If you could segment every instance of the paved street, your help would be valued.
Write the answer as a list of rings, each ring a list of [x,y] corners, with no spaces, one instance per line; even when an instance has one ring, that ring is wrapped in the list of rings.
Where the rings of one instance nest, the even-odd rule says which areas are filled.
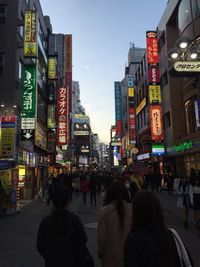
[[[0,216],[0,267],[43,267],[43,261],[37,252],[35,246],[38,226],[42,218],[48,214],[51,208],[39,200],[35,200],[23,207],[20,213],[10,216],[4,217]],[[192,223],[193,219],[192,212],[191,213],[191,221],[188,230],[183,229],[181,217],[181,211],[175,207],[175,197],[169,197],[165,192],[157,194],[160,198],[167,222],[169,226],[175,228],[179,233],[189,248],[192,254],[195,263],[195,267],[200,267],[200,255],[199,251],[200,243],[200,237],[197,233],[195,228]],[[85,227],[89,239],[88,246],[95,260],[97,267],[100,267],[100,263],[96,256],[97,247],[96,240],[96,224],[98,211],[102,204],[101,196],[99,198],[97,207],[91,206],[89,200],[85,206],[83,206],[81,197],[74,196],[70,209],[79,215]]]

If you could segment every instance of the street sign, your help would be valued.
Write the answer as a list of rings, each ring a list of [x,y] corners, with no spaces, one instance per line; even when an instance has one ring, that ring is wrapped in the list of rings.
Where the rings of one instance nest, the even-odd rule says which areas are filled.
[[[21,129],[35,129],[35,118],[21,118]]]
[[[33,141],[35,136],[35,130],[33,129],[22,129],[21,132],[21,139],[24,140],[29,141]]]

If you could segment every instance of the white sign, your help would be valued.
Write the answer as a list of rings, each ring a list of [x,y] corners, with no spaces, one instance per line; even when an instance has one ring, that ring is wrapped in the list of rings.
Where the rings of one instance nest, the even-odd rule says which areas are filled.
[[[120,142],[113,142],[112,141],[111,146],[121,146],[123,144]]]
[[[35,129],[35,118],[21,118],[21,129]]]
[[[89,135],[89,131],[74,131],[74,135]]]
[[[174,69],[178,72],[200,72],[200,61],[177,61],[179,62],[175,62],[174,67]]]
[[[141,154],[137,156],[137,160],[142,160],[151,158],[150,157],[150,153],[144,153],[146,154]]]

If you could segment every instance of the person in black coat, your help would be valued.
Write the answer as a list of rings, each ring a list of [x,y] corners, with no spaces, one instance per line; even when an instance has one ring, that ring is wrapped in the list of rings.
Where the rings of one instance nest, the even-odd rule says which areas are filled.
[[[85,247],[87,242],[87,237],[82,224],[78,216],[74,215],[73,213],[66,209],[67,204],[68,200],[67,191],[61,188],[55,192],[53,201],[55,206],[55,210],[48,216],[43,219],[40,224],[38,232],[37,241],[37,249],[45,261],[45,267],[57,267],[55,266],[64,267],[79,267],[79,265],[76,261],[79,257],[80,248]]]
[[[135,197],[133,199],[133,215],[132,230],[125,242],[124,253],[124,267],[182,267],[180,260],[175,241],[172,233],[165,225],[161,207],[160,203],[158,199],[152,192],[146,191],[141,191],[136,193]],[[192,260],[190,256],[191,266],[193,266]]]

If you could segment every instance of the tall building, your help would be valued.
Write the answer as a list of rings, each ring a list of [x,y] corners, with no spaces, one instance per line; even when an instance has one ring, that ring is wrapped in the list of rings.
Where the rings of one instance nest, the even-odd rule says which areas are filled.
[[[164,124],[164,134],[166,151],[165,164],[165,168],[176,172],[181,175],[185,175],[189,176],[192,167],[196,170],[200,170],[200,148],[199,144],[200,136],[200,129],[196,122],[195,101],[200,99],[198,75],[190,77],[186,74],[176,77],[177,74],[172,77],[170,72],[171,64],[168,60],[167,56],[167,52],[174,48],[177,40],[181,37],[187,37],[198,44],[200,33],[200,5],[199,1],[183,0],[181,1],[175,0],[169,2],[162,16],[157,28],[158,32],[160,52],[159,54],[160,62],[160,71],[162,94],[163,103],[162,101]]]
[[[0,143],[0,163],[4,162],[6,170],[11,173],[9,182],[16,187],[18,198],[32,198],[40,189],[41,180],[47,176],[47,79],[47,38],[48,32],[39,0],[6,0],[0,2],[0,8],[1,12],[0,19],[0,93],[1,138]],[[32,35],[30,35],[30,24],[31,26]],[[12,133],[8,139],[8,132]],[[12,134],[16,132],[16,138]],[[12,165],[13,169],[9,169],[10,165]],[[9,125],[5,124],[10,121]]]

